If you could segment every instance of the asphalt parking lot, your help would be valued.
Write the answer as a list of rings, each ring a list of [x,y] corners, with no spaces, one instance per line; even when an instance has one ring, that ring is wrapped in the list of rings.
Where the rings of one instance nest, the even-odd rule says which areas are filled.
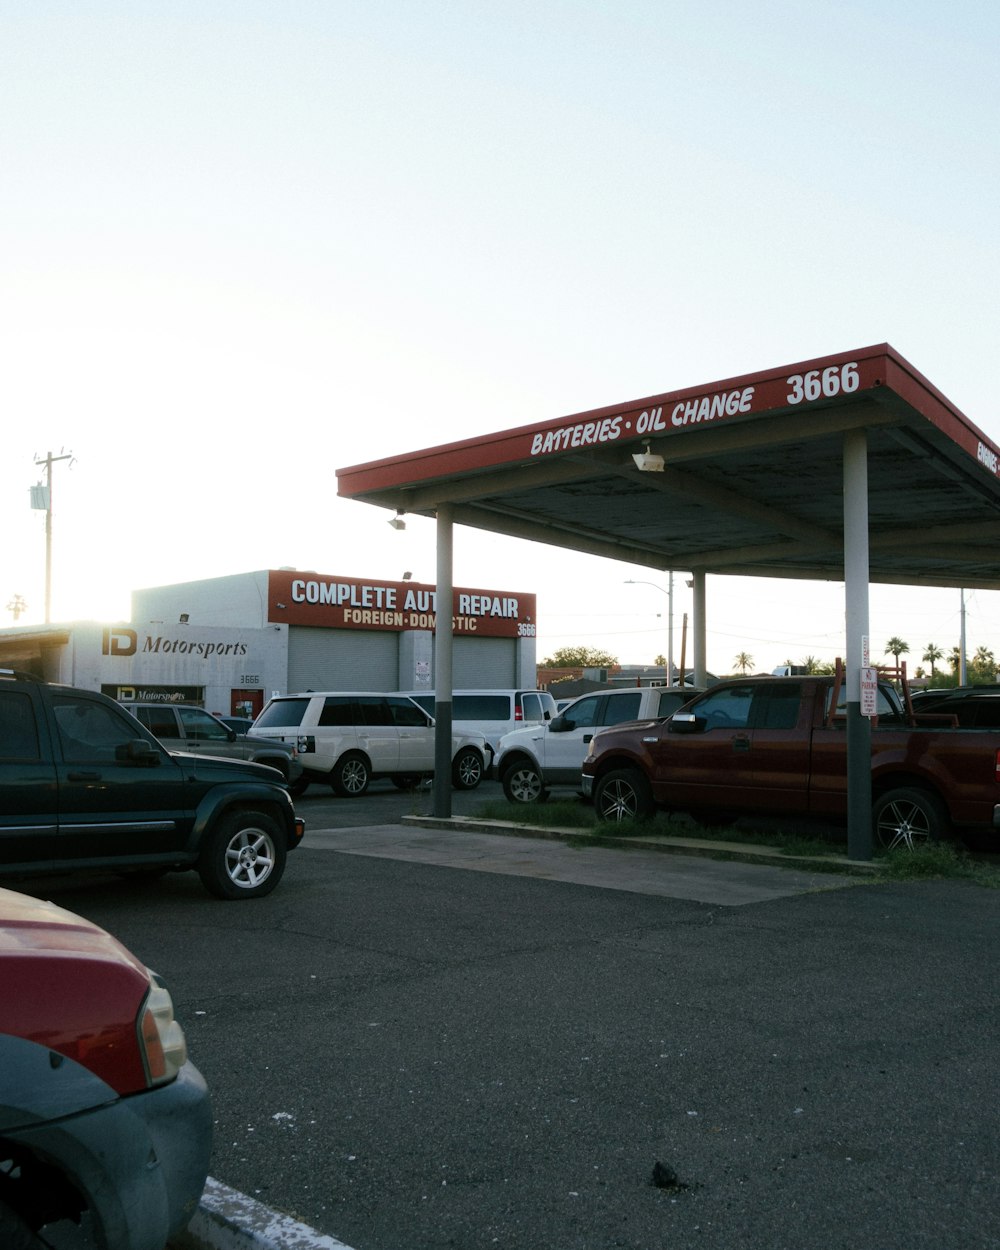
[[[351,801],[310,794],[300,803],[309,831],[274,896],[245,904],[216,903],[189,873],[141,888],[110,878],[39,884],[41,892],[107,926],[168,979],[196,1061],[212,1088],[217,1123],[212,1175],[358,1250],[653,1247],[984,1249],[1000,1246],[1000,1181],[996,1164],[998,893],[954,882],[878,885],[828,877],[734,906],[623,886],[630,852],[618,852],[623,880],[598,885],[393,856],[384,805],[419,799],[390,792]],[[650,1184],[657,1161],[677,1176],[670,1188]],[[662,873],[684,876],[685,863],[664,855]]]

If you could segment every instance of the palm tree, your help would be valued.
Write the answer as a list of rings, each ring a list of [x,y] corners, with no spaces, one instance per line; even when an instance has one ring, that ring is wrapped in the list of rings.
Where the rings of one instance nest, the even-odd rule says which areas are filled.
[[[888,641],[885,646],[885,653],[891,653],[894,657],[897,667],[900,655],[905,654],[909,652],[909,647],[907,643],[894,635]]]
[[[740,651],[734,659],[734,663],[736,667],[742,675],[746,675],[748,671],[752,671],[754,667],[753,657],[744,651]]]
[[[996,674],[996,667],[994,653],[982,644],[977,648],[971,664],[976,676],[987,681],[992,680]]]
[[[929,643],[922,656],[922,660],[929,663],[931,667],[931,677],[935,677],[936,671],[935,667],[936,661],[944,658],[944,652],[935,643]]]

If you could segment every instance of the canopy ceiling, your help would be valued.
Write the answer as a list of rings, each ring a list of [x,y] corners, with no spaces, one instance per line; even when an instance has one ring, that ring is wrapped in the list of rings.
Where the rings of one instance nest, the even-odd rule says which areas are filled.
[[[864,430],[868,451],[870,581],[919,585],[1000,588],[1000,450],[890,346],[883,344],[588,411],[338,470],[339,495],[401,511],[431,516],[448,503],[455,523],[663,570],[835,580],[844,580],[843,439],[847,431]],[[662,471],[643,471],[635,461],[646,454],[664,459]]]

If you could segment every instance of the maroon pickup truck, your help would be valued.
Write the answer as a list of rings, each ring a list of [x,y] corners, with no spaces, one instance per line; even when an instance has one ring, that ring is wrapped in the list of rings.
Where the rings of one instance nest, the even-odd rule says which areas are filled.
[[[650,817],[656,808],[688,812],[703,824],[724,822],[740,815],[804,816],[841,820],[847,813],[847,750],[842,684],[835,677],[763,677],[722,682],[667,719],[618,725],[595,734],[583,766],[583,794],[593,799],[598,818],[608,821]],[[983,833],[1000,845],[1000,731],[956,728],[954,718],[913,714],[889,685],[878,686],[878,715],[872,726],[873,829],[878,842],[886,848],[937,838],[951,829],[981,841]]]

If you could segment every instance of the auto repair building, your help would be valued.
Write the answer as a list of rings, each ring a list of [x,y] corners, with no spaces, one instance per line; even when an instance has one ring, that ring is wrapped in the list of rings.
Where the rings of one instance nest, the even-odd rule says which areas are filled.
[[[270,695],[305,690],[360,690],[433,689],[436,591],[432,585],[278,569],[133,591],[131,621],[112,625],[90,622],[40,626],[16,626],[0,630],[0,666],[24,669],[48,680],[102,691],[117,699],[193,702],[223,715],[257,715]],[[474,588],[453,589],[453,686],[481,688],[535,685],[536,595]]]

